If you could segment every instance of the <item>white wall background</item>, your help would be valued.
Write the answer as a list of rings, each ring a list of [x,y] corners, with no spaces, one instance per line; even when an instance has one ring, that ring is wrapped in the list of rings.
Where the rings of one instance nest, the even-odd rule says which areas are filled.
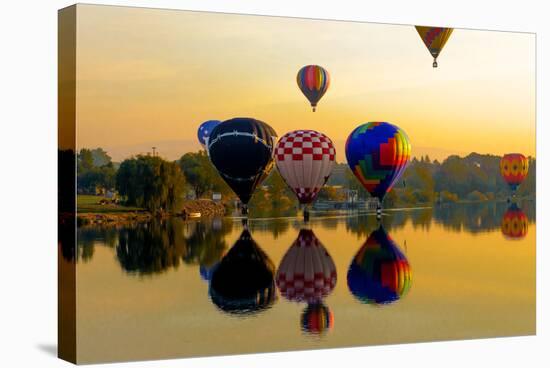
[[[0,10],[0,312],[0,367],[57,367],[68,365],[55,357],[57,326],[56,210],[57,86],[57,10],[73,2],[58,0],[11,1],[2,2]],[[537,152],[538,166],[537,303],[538,316],[536,337],[508,338],[300,352],[118,364],[112,367],[222,367],[284,367],[305,366],[328,367],[348,365],[374,366],[451,367],[477,366],[498,367],[548,367],[550,342],[549,301],[549,253],[550,240],[547,211],[549,207],[547,166],[550,150],[544,139],[549,139],[548,116],[550,107],[549,76],[550,23],[544,1],[467,0],[455,1],[346,1],[249,0],[111,1],[89,1],[98,3],[226,12],[411,24],[433,24],[493,30],[528,31],[537,33]]]

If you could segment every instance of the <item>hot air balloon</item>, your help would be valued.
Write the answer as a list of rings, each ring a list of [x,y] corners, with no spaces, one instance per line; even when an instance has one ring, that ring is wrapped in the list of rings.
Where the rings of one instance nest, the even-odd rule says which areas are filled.
[[[203,148],[207,148],[209,138],[211,133],[215,127],[221,123],[221,121],[215,120],[210,120],[203,122],[199,127],[197,133],[198,139]]]
[[[453,28],[433,27],[419,26],[415,26],[417,31],[425,45],[434,59],[433,64],[434,69],[438,66],[437,59],[442,50],[453,31]]]
[[[331,140],[325,134],[312,130],[296,130],[283,135],[277,144],[275,152],[275,159],[277,167],[281,175],[287,184],[296,195],[301,204],[306,205],[313,202],[319,192],[328,179],[332,171],[335,159],[335,149]],[[307,221],[307,207],[304,211],[304,215]]]
[[[321,303],[317,303],[313,304],[309,304],[303,312],[301,316],[301,327],[303,331],[309,334],[316,335],[321,335],[325,333],[333,327],[334,323],[334,317],[332,311],[325,305]]]
[[[249,231],[245,229],[235,244],[215,268],[211,276],[209,291],[211,299],[216,306],[226,312],[234,314],[248,314],[255,313],[270,307],[276,299],[274,276],[275,268],[272,262],[251,237]]]
[[[408,261],[382,227],[380,227],[371,233],[367,240],[353,259],[350,265],[347,276],[348,287],[352,294],[360,301],[367,304],[386,304],[391,303],[399,299],[409,291],[411,284],[411,271]]]
[[[409,140],[404,131],[396,126],[386,122],[369,122],[358,127],[350,134],[346,142],[346,156],[348,164],[354,174],[369,193],[379,201],[377,212],[380,216],[382,202],[385,195],[402,175],[410,159],[411,147]]]
[[[267,123],[251,118],[235,118],[226,121],[215,127],[210,136],[208,144],[208,149],[211,161],[221,176],[239,197],[243,204],[243,214],[247,214],[247,205],[256,187],[266,178],[273,166],[273,154],[277,134]]]
[[[201,264],[199,268],[199,272],[202,280],[209,281],[211,280],[213,272],[216,268],[218,264],[219,263],[216,263],[210,266],[204,265]]]
[[[335,286],[337,277],[334,263],[330,255],[317,238],[311,229],[301,229],[297,238],[284,256],[279,266],[276,277],[276,282],[282,296],[291,301],[314,303],[320,301],[330,293]]]
[[[303,67],[298,71],[297,78],[297,83],[300,89],[309,101],[311,104],[313,112],[315,112],[318,101],[321,99],[328,89],[330,82],[329,72],[322,67],[317,65],[308,65]]]
[[[527,217],[523,211],[516,205],[518,204],[513,203],[509,207],[503,216],[501,223],[501,231],[504,236],[512,240],[524,238],[526,236],[528,229],[528,221]]]
[[[523,182],[526,177],[528,173],[528,169],[529,163],[527,158],[523,155],[519,153],[511,153],[503,156],[500,162],[500,172],[502,176],[505,181],[510,187],[514,196],[518,186]]]

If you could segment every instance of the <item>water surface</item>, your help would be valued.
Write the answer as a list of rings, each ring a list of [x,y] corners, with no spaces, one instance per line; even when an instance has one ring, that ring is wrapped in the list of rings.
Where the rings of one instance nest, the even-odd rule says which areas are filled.
[[[306,227],[298,217],[251,219],[245,232],[239,219],[223,218],[188,221],[176,219],[129,226],[89,226],[79,228],[76,253],[62,250],[64,262],[77,262],[77,332],[78,360],[83,363],[259,352],[535,334],[535,210],[532,201],[513,206],[502,203],[445,206],[433,208],[387,211],[380,227],[373,215],[352,213],[314,214]]]

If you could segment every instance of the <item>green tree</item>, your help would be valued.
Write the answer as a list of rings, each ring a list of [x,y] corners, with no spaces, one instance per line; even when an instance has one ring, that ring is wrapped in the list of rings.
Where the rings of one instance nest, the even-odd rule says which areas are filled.
[[[111,157],[101,148],[96,148],[91,150],[91,153],[93,161],[93,165],[97,167],[101,167],[110,164],[112,161]]]
[[[96,190],[110,190],[114,188],[116,171],[110,157],[103,149],[99,148],[91,150],[86,148],[82,148],[79,153],[77,159],[77,177],[78,189],[85,193],[96,194]]]
[[[187,182],[191,187],[197,199],[208,193],[215,192],[219,192],[225,195],[232,194],[232,191],[218,173],[208,157],[206,151],[202,150],[198,152],[188,152],[177,161],[185,177]]]
[[[152,212],[163,211],[180,211],[185,188],[185,179],[178,165],[174,162],[168,162],[158,157],[140,155],[134,158],[128,159],[122,162],[116,176],[116,188],[122,196],[126,198],[126,205],[142,207]]]
[[[94,163],[92,151],[90,149],[82,148],[78,154],[77,161],[77,169],[78,173],[83,173],[86,171],[90,170],[94,167]]]

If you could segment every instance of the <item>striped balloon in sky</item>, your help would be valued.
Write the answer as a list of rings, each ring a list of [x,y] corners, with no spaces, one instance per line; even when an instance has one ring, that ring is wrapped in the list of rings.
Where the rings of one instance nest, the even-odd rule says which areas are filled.
[[[296,130],[288,133],[281,137],[275,149],[275,158],[278,170],[287,184],[295,193],[300,203],[304,204],[311,203],[315,198],[330,176],[335,160],[335,149],[331,140],[325,134],[312,130]]]
[[[300,69],[297,75],[297,84],[302,92],[310,102],[313,110],[315,113],[318,101],[321,99],[328,89],[330,82],[329,72],[322,67],[317,65],[307,65]]]
[[[346,157],[349,166],[356,177],[370,194],[381,202],[386,194],[401,176],[410,160],[411,146],[408,138],[404,131],[398,127],[387,122],[369,122],[358,127],[351,133],[346,142]]]
[[[453,31],[453,28],[433,27],[419,26],[415,26],[417,31],[425,45],[434,59],[433,66],[435,69],[438,65],[437,62],[437,58],[442,50]]]

